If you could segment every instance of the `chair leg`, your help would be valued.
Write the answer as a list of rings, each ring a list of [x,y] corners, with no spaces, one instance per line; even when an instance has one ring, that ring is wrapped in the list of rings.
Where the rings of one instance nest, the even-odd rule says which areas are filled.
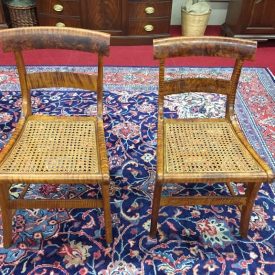
[[[240,229],[240,233],[243,238],[247,237],[247,236],[251,214],[255,199],[259,190],[261,186],[261,183],[249,183],[247,184],[246,195],[246,206],[245,204],[242,208],[241,214]]]
[[[109,245],[113,240],[112,233],[112,223],[110,205],[109,188],[109,184],[103,184],[101,185],[102,191],[103,205],[104,217],[105,227],[106,237],[106,241]]]
[[[9,208],[9,184],[2,183],[1,185],[0,183],[0,202],[2,218],[3,230],[3,240],[4,248],[9,248],[11,244],[12,240],[12,209]]]
[[[162,189],[162,184],[158,183],[156,183],[154,193],[152,209],[151,225],[150,232],[150,236],[151,238],[155,238],[156,236],[157,228],[158,214],[160,206],[160,202]]]

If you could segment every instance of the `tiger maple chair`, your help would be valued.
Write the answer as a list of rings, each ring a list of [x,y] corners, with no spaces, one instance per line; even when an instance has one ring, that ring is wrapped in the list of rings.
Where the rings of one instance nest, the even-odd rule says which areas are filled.
[[[240,233],[243,238],[247,235],[252,208],[258,191],[262,182],[271,181],[274,177],[272,171],[253,149],[249,144],[242,132],[236,119],[234,109],[235,97],[241,70],[244,60],[252,60],[257,46],[256,42],[238,39],[216,37],[180,38],[154,39],[154,58],[159,60],[159,86],[158,113],[157,178],[154,192],[150,236],[155,238],[157,229],[158,212],[160,206],[207,205],[237,205],[241,211]],[[164,104],[164,97],[173,94],[178,94],[184,92],[202,92],[223,94],[227,96],[226,111],[225,117],[220,119],[211,118],[199,119],[165,119],[163,114]],[[183,56],[207,56],[226,57],[235,59],[235,65],[230,80],[209,78],[184,78],[169,80],[165,79],[165,58]],[[162,186],[166,183],[213,183],[220,182],[227,183],[231,196],[211,196],[167,197],[161,196]],[[235,195],[229,182],[236,182],[246,183],[246,195]]]
[[[11,138],[0,154],[0,203],[2,214],[4,247],[9,247],[12,240],[12,219],[13,209],[38,208],[103,208],[104,213],[106,240],[109,244],[112,240],[112,231],[109,196],[109,172],[103,125],[103,56],[109,55],[110,34],[81,29],[48,27],[29,27],[4,30],[0,30],[0,42],[4,52],[14,52],[18,71],[22,95],[22,116]],[[74,116],[60,116],[38,115],[32,114],[30,89],[50,88],[51,87],[67,87],[95,91],[97,95],[97,116],[92,117]],[[62,49],[87,52],[97,54],[98,58],[98,71],[96,75],[91,75],[75,72],[42,72],[32,73],[26,70],[24,62],[23,51],[34,49]],[[102,199],[45,199],[37,200],[24,198],[30,184],[92,184],[99,183],[101,187]],[[10,200],[9,195],[9,189],[12,183],[25,182],[26,186],[18,200]]]

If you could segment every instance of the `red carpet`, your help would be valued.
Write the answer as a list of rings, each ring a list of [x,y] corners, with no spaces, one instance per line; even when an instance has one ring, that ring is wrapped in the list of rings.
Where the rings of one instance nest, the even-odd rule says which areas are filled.
[[[111,48],[110,57],[105,59],[105,65],[118,66],[155,66],[159,63],[153,60],[152,45],[145,45],[143,46],[112,46]],[[93,65],[96,63],[96,59],[91,59],[90,55],[68,52],[65,60],[64,55],[60,56],[58,52],[54,50],[51,50],[42,56],[39,52],[33,52],[28,54],[28,65],[38,65],[42,63],[49,65]],[[244,66],[253,67],[268,67],[275,75],[275,41],[258,42],[258,48],[255,60],[252,62],[246,62]],[[225,67],[233,65],[231,60],[219,58],[210,58],[192,57],[190,58],[185,58],[171,59],[167,64],[171,66],[192,66],[217,67],[221,66]],[[9,65],[14,64],[14,60],[11,54],[2,54],[1,52],[0,65]],[[206,31],[206,35],[220,35],[220,26],[209,26]],[[179,25],[171,28],[171,36],[179,36],[181,32]]]

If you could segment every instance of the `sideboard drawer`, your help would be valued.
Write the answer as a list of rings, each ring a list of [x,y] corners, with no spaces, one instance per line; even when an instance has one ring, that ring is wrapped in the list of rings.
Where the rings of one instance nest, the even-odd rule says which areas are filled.
[[[170,21],[171,17],[172,0],[36,0],[38,23],[42,26],[54,26],[59,22],[59,26],[78,27],[82,28],[107,32],[111,34],[111,45],[118,45],[151,44],[154,38],[166,37],[169,36]]]
[[[147,35],[156,34],[169,33],[170,19],[160,19],[162,20],[156,19],[150,19],[148,20],[133,20],[129,21],[128,31],[128,35]]]
[[[49,26],[62,26],[63,23],[64,25],[64,27],[81,27],[81,22],[79,17],[74,17],[76,18],[71,17],[53,16],[46,15],[40,14],[39,19],[39,23],[40,25]]]
[[[128,3],[129,13],[129,18],[141,18],[160,17],[170,17],[171,11],[171,5],[172,5],[171,1],[161,2],[151,2],[147,1],[149,2],[130,2]]]
[[[78,0],[73,0],[69,1],[63,0],[51,0],[49,1],[41,1],[38,3],[39,7],[38,9],[40,14],[41,13],[55,15],[74,16],[80,16],[80,4]]]

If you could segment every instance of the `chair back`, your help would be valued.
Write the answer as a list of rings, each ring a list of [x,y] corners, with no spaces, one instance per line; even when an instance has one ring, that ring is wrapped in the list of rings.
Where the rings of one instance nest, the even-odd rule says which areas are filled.
[[[202,92],[224,94],[227,96],[226,111],[226,117],[228,118],[232,115],[234,115],[234,105],[238,82],[243,64],[244,60],[252,60],[254,56],[257,47],[257,43],[254,41],[232,38],[216,37],[209,37],[177,37],[161,39],[155,39],[153,44],[154,52],[154,58],[160,60],[159,71],[159,117],[163,119],[163,112],[164,96],[186,92]],[[235,65],[230,80],[215,78],[184,78],[169,80],[165,80],[165,59],[173,57],[186,57],[189,56],[202,56],[223,57],[235,59]]]
[[[3,30],[0,31],[0,40],[1,46],[4,52],[14,52],[18,71],[22,94],[23,103],[22,104],[23,115],[26,117],[32,114],[30,90],[33,89],[44,88],[63,87],[83,89],[97,92],[97,113],[98,117],[102,117],[103,111],[103,56],[109,56],[110,35],[102,32],[73,28],[39,27],[27,27],[25,28],[18,28]],[[78,72],[62,72],[58,71],[52,72],[42,72],[32,73],[26,70],[23,51],[28,50],[35,50],[37,49],[54,49],[73,50],[94,53],[98,55],[98,70],[97,75],[90,75]]]

